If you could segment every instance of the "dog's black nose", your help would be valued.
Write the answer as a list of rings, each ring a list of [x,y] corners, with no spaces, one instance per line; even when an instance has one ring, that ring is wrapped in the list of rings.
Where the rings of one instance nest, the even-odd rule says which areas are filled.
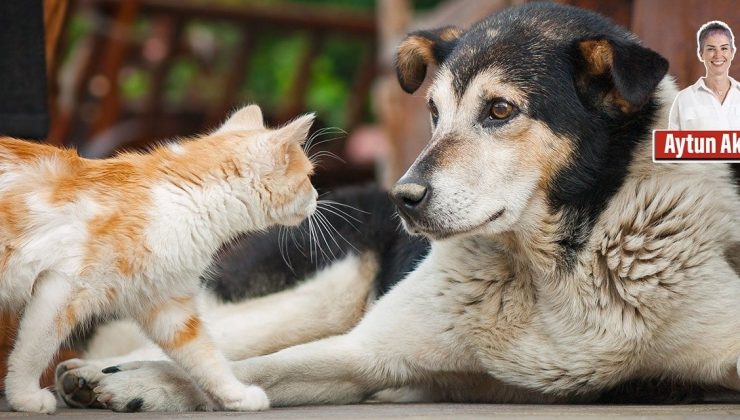
[[[430,194],[430,187],[425,183],[416,179],[409,179],[401,178],[394,186],[391,190],[391,198],[399,209],[405,213],[412,213],[421,210],[427,202]]]

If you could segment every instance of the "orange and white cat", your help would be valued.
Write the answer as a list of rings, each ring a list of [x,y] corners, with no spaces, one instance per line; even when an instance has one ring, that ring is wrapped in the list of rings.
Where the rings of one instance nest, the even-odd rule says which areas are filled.
[[[60,346],[75,326],[101,314],[130,317],[225,410],[265,410],[270,403],[261,388],[239,383],[208,335],[197,310],[195,297],[199,287],[199,275],[206,269],[219,246],[243,232],[263,229],[273,224],[295,225],[315,211],[317,194],[309,179],[314,167],[301,148],[314,117],[305,115],[276,130],[266,129],[258,106],[247,106],[233,115],[215,132],[192,140],[160,145],[147,154],[125,153],[104,161],[80,158],[74,151],[0,137],[0,309],[24,310],[15,346],[9,358],[5,395],[14,410],[50,413],[57,407],[53,393],[39,387],[39,378]]]

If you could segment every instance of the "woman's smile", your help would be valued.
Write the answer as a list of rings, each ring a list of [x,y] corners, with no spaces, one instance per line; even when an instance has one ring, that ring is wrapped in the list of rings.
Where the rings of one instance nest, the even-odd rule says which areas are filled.
[[[730,39],[725,35],[720,33],[711,34],[706,38],[702,53],[702,58],[706,68],[709,73],[718,75],[723,74],[729,70],[729,66],[733,57]]]

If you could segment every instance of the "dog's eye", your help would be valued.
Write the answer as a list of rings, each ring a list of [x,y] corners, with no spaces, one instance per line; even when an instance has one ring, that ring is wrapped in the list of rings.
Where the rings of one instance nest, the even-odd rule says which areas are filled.
[[[432,100],[430,99],[428,103],[429,109],[431,116],[433,125],[436,126],[438,121],[439,115],[438,110],[436,106]]]
[[[508,102],[501,100],[496,100],[492,103],[489,114],[489,118],[496,120],[504,120],[512,116],[515,110],[514,106]]]

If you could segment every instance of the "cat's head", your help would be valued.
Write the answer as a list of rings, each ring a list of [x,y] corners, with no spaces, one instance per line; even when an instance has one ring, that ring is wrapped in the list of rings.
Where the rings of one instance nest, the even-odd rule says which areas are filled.
[[[314,120],[314,114],[305,114],[280,128],[272,129],[265,127],[261,110],[257,105],[249,105],[237,111],[216,131],[217,135],[237,135],[244,138],[239,149],[243,170],[248,172],[253,182],[251,186],[258,198],[261,215],[267,224],[296,225],[315,212],[317,193],[310,181],[314,168],[312,163],[303,150],[309,130]]]

